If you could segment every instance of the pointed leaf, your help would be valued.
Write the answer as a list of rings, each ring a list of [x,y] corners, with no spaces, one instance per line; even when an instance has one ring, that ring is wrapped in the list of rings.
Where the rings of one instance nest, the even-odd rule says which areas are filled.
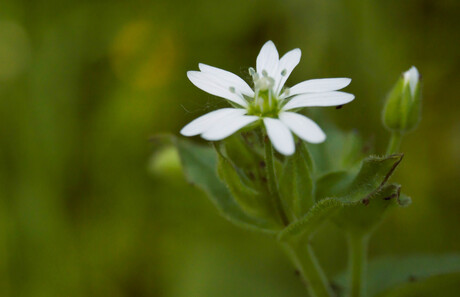
[[[270,206],[270,201],[267,197],[267,194],[257,190],[251,180],[244,175],[237,167],[233,165],[231,161],[225,157],[218,147],[216,150],[218,159],[218,174],[228,188],[238,205],[247,212],[256,216],[261,216],[269,220],[275,216]]]
[[[295,154],[286,158],[284,166],[281,175],[279,184],[281,197],[284,203],[284,207],[291,220],[302,216],[311,208],[314,203],[312,173],[312,163],[310,155],[304,144],[301,141],[297,146]]]
[[[190,182],[205,191],[210,199],[224,217],[236,224],[251,229],[271,233],[277,232],[280,228],[276,223],[265,218],[256,217],[248,214],[238,205],[225,185],[219,178],[217,174],[217,161],[216,154],[211,147],[205,146],[197,145],[185,140],[173,137],[172,140],[178,150],[186,177]]]
[[[363,199],[365,199],[381,188],[387,181],[401,161],[403,156],[401,153],[383,157],[371,156],[363,160],[360,170],[352,180],[349,175],[344,173],[336,173],[334,176],[326,175],[319,179],[317,183],[316,196],[316,201],[329,197],[341,197],[344,201],[353,202]]]
[[[400,196],[400,186],[395,184],[387,184],[374,194],[364,199],[350,203],[345,202],[346,207],[342,208],[334,217],[333,220],[339,227],[355,234],[368,234],[373,231],[376,226],[383,220],[384,215],[389,207],[399,205],[401,205]]]

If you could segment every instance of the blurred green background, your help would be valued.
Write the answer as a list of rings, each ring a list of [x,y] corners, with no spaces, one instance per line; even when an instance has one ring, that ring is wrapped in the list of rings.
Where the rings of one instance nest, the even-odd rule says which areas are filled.
[[[168,161],[171,156],[151,157],[156,148],[150,136],[163,132],[177,133],[191,119],[224,104],[222,100],[200,91],[187,80],[185,71],[193,69],[201,62],[226,69],[247,78],[247,68],[254,65],[260,47],[271,38],[282,53],[299,46],[303,59],[288,81],[288,86],[309,78],[346,76],[354,79],[347,91],[356,94],[356,100],[342,109],[324,108],[313,116],[315,120],[327,119],[346,129],[357,129],[367,138],[373,138],[377,147],[386,145],[388,134],[379,123],[384,96],[402,72],[415,64],[423,76],[424,90],[423,120],[418,130],[406,137],[402,150],[407,154],[396,175],[405,192],[414,199],[411,207],[393,212],[371,240],[370,256],[432,252],[441,254],[460,250],[459,228],[460,224],[460,100],[457,89],[460,84],[460,2],[456,0],[361,1],[355,0],[288,1],[208,0],[59,1],[55,0],[2,0],[0,12],[0,296],[284,296],[304,296],[304,289],[282,251],[266,236],[239,229],[221,218],[204,194],[187,184],[177,166]],[[333,226],[327,225],[313,243],[328,274],[332,276],[344,268],[346,251],[344,239]]]

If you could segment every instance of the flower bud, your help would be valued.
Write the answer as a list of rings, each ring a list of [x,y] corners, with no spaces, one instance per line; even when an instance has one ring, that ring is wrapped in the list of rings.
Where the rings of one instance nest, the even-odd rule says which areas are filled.
[[[412,66],[408,71],[404,72],[401,78],[397,82],[388,96],[383,113],[383,124],[391,131],[402,134],[410,131],[416,128],[421,117],[420,115],[421,109],[421,97],[420,76],[416,67]]]

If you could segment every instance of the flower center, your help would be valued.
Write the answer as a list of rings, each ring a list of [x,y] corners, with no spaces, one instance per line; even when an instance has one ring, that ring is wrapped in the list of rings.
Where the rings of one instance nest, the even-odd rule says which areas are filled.
[[[261,77],[252,67],[249,70],[249,72],[253,78],[254,86],[255,97],[249,100],[248,115],[255,115],[261,117],[277,117],[280,109],[279,100],[275,91],[275,82],[274,78],[268,76],[268,73],[264,70]]]

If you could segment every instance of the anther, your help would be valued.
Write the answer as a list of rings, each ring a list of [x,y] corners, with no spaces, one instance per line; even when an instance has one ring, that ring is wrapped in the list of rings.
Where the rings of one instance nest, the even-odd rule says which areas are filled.
[[[282,77],[283,76],[286,76],[287,72],[286,68],[285,70],[284,68],[281,72]]]
[[[268,72],[265,70],[263,70],[262,73],[263,76],[266,77],[268,76]]]
[[[286,87],[283,92],[283,94],[286,94],[284,95],[289,96],[290,92],[290,89],[287,87]]]
[[[230,88],[229,86],[229,90],[231,93],[235,93],[236,91],[234,87],[232,85]]]
[[[253,67],[249,67],[249,74],[254,77],[254,76],[256,73],[254,68]]]

